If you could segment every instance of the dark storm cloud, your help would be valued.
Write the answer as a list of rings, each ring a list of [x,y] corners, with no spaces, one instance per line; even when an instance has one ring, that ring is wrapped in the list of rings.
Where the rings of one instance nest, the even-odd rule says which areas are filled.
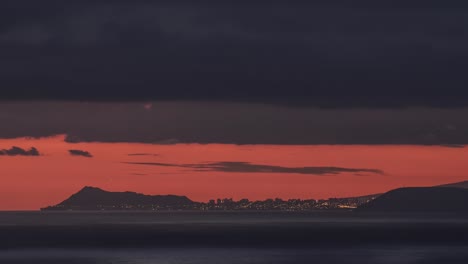
[[[28,150],[26,150],[16,146],[11,147],[13,148],[7,149],[0,149],[0,156],[39,156],[40,154],[38,150],[34,147],[32,147]]]
[[[91,158],[93,157],[91,153],[87,151],[79,150],[69,150],[70,155],[75,156],[81,156]]]
[[[63,1],[4,0],[0,6],[0,85],[8,90],[1,93],[2,100],[23,99],[117,100],[123,101],[142,100],[184,100],[254,102],[299,106],[344,107],[377,107],[422,106],[452,107],[468,105],[468,96],[466,92],[468,59],[468,4],[464,1],[451,1],[357,0],[350,4],[347,0],[315,1],[189,1],[108,0],[94,1],[79,0]]]
[[[160,163],[138,162],[124,162],[128,164],[145,165],[153,166],[174,167],[194,169],[196,171],[213,171],[239,173],[283,173],[319,175],[329,175],[345,173],[362,173],[383,174],[383,171],[375,169],[349,168],[333,167],[289,167],[255,164],[244,162],[226,162],[219,162],[199,164],[174,164]]]
[[[455,146],[468,144],[468,108],[444,109],[424,108],[366,109],[332,109],[296,108],[257,104],[190,102],[154,102],[151,110],[144,109],[144,103],[86,103],[56,102],[13,102],[0,104],[0,124],[5,124],[0,131],[0,138],[31,137],[41,137],[59,134],[67,134],[67,142],[134,142],[155,144],[212,143],[257,144],[409,144]]]

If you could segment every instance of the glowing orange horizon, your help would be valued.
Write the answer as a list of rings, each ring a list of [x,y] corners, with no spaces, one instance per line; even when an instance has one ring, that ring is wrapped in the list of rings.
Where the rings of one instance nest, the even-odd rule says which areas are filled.
[[[383,192],[403,186],[429,186],[466,180],[468,149],[437,146],[382,145],[292,145],[241,145],[219,144],[189,144],[161,145],[126,143],[83,143],[73,144],[64,142],[64,136],[34,139],[19,138],[15,139],[0,139],[0,150],[16,146],[24,148],[36,147],[43,155],[38,157],[9,156],[0,156],[2,183],[0,187],[0,210],[33,210],[60,202],[84,186],[95,186],[111,191],[133,191],[149,194],[168,194],[185,195],[196,201],[206,201],[210,199],[229,197],[236,199],[245,198],[254,199],[279,198],[312,198],[316,199],[362,195]],[[193,164],[225,161],[235,162],[239,161],[265,165],[292,167],[333,166],[333,167],[378,169],[384,171],[384,175],[368,173],[361,174],[351,173],[343,173],[336,175],[314,175],[287,173],[252,172],[244,173],[213,171],[198,171],[188,168],[136,165],[123,162],[150,162],[176,164]],[[68,149],[79,149],[91,152],[95,157],[89,158],[69,155]],[[146,153],[151,155],[127,155]]]

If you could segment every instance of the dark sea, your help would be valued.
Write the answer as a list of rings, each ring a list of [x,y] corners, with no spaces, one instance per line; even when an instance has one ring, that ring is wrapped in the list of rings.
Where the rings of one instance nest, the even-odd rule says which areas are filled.
[[[396,214],[367,214],[347,212],[143,212],[0,212],[0,264],[174,264],[297,264],[302,263],[351,264],[388,264],[392,263],[411,264],[468,264],[468,215],[444,214],[431,215],[425,214],[400,215]]]

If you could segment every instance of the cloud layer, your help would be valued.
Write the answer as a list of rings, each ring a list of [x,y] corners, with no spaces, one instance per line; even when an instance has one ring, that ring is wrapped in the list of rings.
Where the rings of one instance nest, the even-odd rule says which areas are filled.
[[[423,108],[389,109],[333,109],[295,108],[256,104],[181,102],[154,102],[151,110],[145,109],[143,103],[77,103],[43,102],[18,102],[14,103],[0,103],[0,123],[5,124],[0,131],[0,138],[31,137],[41,137],[66,133],[68,142],[135,142],[155,144],[196,143],[273,144],[401,144],[442,145],[448,147],[468,145],[468,109],[445,109]]]
[[[123,101],[172,100],[254,102],[296,106],[347,107],[375,107],[429,106],[446,107],[468,106],[466,88],[468,78],[465,72],[468,55],[468,38],[466,32],[468,25],[468,4],[464,1],[415,0],[410,2],[402,0],[383,1],[357,0],[351,5],[347,0],[315,1],[239,1],[225,0],[196,2],[181,0],[170,1],[72,0],[68,2],[24,0],[5,0],[0,9],[0,86],[10,88],[0,96],[2,100],[25,99],[115,100]]]
[[[152,166],[175,167],[192,169],[195,171],[216,171],[221,172],[244,173],[279,173],[286,174],[290,173],[297,174],[322,175],[329,175],[345,173],[350,173],[359,174],[363,173],[380,174],[384,174],[383,171],[376,169],[354,168],[330,167],[288,167],[268,165],[254,164],[247,162],[233,162],[223,161],[225,162],[220,162],[197,164],[173,164],[163,163],[141,162],[126,162],[127,164],[146,165]]]

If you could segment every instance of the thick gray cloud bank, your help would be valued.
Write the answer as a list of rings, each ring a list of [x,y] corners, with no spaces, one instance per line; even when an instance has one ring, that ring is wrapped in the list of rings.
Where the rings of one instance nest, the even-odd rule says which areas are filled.
[[[34,147],[32,147],[28,150],[26,150],[16,146],[14,146],[9,149],[0,149],[0,156],[39,156],[40,154],[38,150]]]
[[[19,102],[17,103],[0,103],[0,138],[30,137],[40,137],[66,133],[68,142],[98,141],[103,142],[137,142],[157,144],[196,143],[270,144],[409,144],[442,145],[449,147],[460,147],[468,143],[468,108],[450,109],[416,108],[390,109],[333,109],[295,108],[257,104],[182,102],[155,102],[149,110],[143,103],[99,103]]]
[[[334,167],[289,167],[255,164],[244,162],[229,162],[220,162],[200,164],[176,164],[160,163],[138,162],[127,162],[125,163],[130,164],[156,166],[171,167],[188,168],[197,171],[213,171],[239,173],[284,173],[300,174],[321,175],[329,175],[345,173],[353,173],[358,174],[362,173],[383,174],[383,171],[376,169],[348,168]]]
[[[267,103],[298,106],[349,107],[379,107],[424,106],[455,107],[468,106],[467,84],[468,38],[468,3],[463,1],[417,0],[354,0],[282,1],[248,1],[218,0],[214,1],[86,0],[55,1],[51,0],[3,0],[0,5],[0,86],[9,88],[0,95],[3,100],[24,99],[113,100],[123,101],[144,100],[193,100]]]
[[[73,156],[81,156],[91,158],[93,157],[91,153],[87,151],[79,150],[69,150],[69,154]]]

